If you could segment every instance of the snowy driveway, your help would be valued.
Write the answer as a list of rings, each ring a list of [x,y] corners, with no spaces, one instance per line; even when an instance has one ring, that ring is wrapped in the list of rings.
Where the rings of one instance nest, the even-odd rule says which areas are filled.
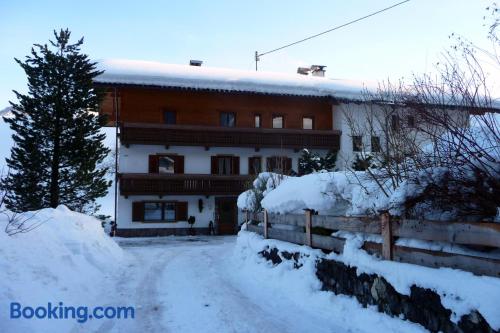
[[[330,316],[332,310],[324,311],[308,310],[307,305],[292,301],[279,290],[260,282],[256,285],[254,277],[239,272],[231,260],[237,237],[170,237],[146,239],[116,239],[120,245],[129,256],[129,263],[116,279],[115,292],[105,295],[109,304],[120,305],[132,305],[136,307],[135,319],[107,321],[94,326],[95,322],[85,328],[103,332],[263,332],[269,333],[290,332],[366,332],[366,326],[361,324],[353,329],[352,318],[347,317],[340,320],[335,316]],[[350,322],[349,329],[343,328],[342,321]],[[73,331],[78,332],[82,326]]]

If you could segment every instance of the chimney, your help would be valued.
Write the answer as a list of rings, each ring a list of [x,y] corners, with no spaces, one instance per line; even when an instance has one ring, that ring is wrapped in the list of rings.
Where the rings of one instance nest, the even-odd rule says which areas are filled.
[[[308,75],[311,69],[307,67],[298,67],[297,72],[299,74],[304,75]]]
[[[189,64],[191,65],[189,66],[195,66],[200,67],[202,65],[203,61],[199,60],[190,60]]]
[[[312,76],[323,77],[325,76],[325,68],[328,66],[320,65],[313,65],[312,64],[311,69]]]

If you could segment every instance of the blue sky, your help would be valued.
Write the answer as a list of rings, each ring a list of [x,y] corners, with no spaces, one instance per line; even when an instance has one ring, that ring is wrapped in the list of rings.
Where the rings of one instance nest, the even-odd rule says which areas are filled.
[[[241,1],[103,1],[67,1],[0,0],[0,110],[13,98],[12,88],[24,92],[26,88],[25,74],[14,61],[14,57],[22,58],[28,54],[33,43],[46,43],[52,36],[52,30],[69,27],[75,38],[85,37],[84,51],[94,59],[117,58],[149,60],[185,64],[191,59],[202,59],[206,66],[254,69],[253,55],[256,50],[263,52],[327,29],[393,4],[398,0],[267,1],[263,0]],[[375,81],[390,78],[395,79],[430,70],[441,54],[451,43],[448,37],[453,32],[466,37],[481,46],[488,46],[484,24],[485,7],[492,1],[482,0],[414,0],[401,6],[356,24],[262,58],[259,69],[295,73],[297,67],[315,64],[327,65],[327,77]]]

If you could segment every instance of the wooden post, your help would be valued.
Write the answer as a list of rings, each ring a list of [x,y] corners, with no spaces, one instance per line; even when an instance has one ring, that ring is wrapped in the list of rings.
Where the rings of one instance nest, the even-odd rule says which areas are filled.
[[[390,214],[387,212],[383,212],[381,215],[381,234],[383,239],[382,252],[383,259],[388,260],[393,260],[393,255],[394,241],[392,233],[392,223]]]
[[[266,240],[268,237],[268,215],[267,210],[264,209],[263,214],[263,236]]]
[[[312,224],[312,211],[308,209],[306,209],[305,212],[305,245],[312,247],[312,236],[311,232]]]
[[[246,223],[248,224],[250,220],[250,213],[247,209],[245,212],[246,216],[245,219],[246,217]]]

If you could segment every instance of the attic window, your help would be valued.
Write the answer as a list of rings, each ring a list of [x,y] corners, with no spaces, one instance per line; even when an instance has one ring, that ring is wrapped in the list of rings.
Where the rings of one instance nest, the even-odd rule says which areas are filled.
[[[272,127],[278,129],[280,129],[284,127],[284,117],[280,115],[274,115],[272,119]]]

